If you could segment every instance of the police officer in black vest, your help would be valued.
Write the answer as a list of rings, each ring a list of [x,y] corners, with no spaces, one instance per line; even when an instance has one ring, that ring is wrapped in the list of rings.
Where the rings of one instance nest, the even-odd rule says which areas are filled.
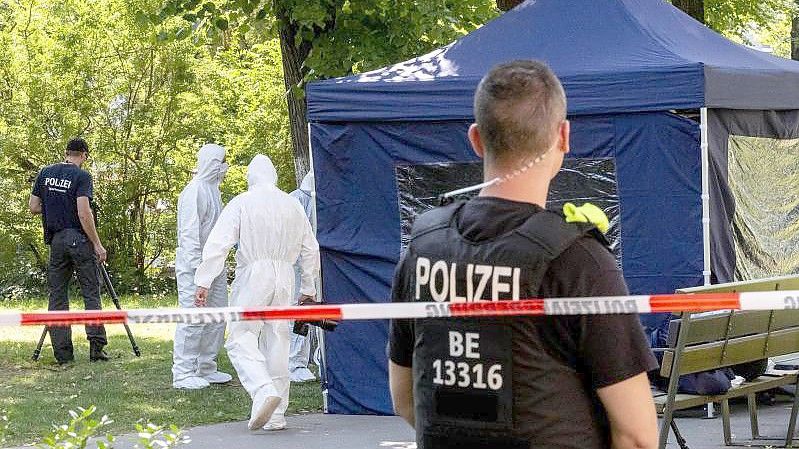
[[[69,310],[68,283],[74,272],[77,278],[87,311],[101,309],[98,264],[106,260],[106,251],[98,236],[90,203],[93,196],[93,185],[91,175],[80,167],[88,158],[88,147],[84,139],[76,138],[68,142],[64,162],[47,166],[40,171],[34,185],[29,203],[30,211],[34,214],[42,214],[45,240],[50,247],[50,260],[48,268],[49,296],[48,310]],[[50,327],[49,331],[56,360],[62,365],[74,360],[70,327]],[[107,361],[108,357],[102,349],[108,343],[103,325],[86,326],[86,332],[90,345],[90,361]]]
[[[504,318],[394,320],[391,326],[389,348],[390,387],[395,411],[416,428],[419,449],[656,448],[656,416],[646,372],[657,367],[636,315],[596,315]],[[475,122],[467,133],[474,150],[484,161],[485,184],[478,197],[429,211],[415,220],[410,243],[396,270],[392,293],[394,301],[500,301],[539,297],[619,296],[629,292],[601,233],[588,220],[598,208],[570,208],[568,216],[545,209],[550,181],[558,172],[569,147],[569,123],[566,119],[566,99],[560,82],[546,65],[535,61],[516,61],[496,66],[480,83],[475,94]]]

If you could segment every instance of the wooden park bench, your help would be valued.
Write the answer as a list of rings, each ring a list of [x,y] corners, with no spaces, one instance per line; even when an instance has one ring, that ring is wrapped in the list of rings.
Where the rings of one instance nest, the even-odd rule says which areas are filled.
[[[767,374],[733,388],[723,395],[707,396],[701,395],[677,394],[678,379],[680,375],[722,368],[772,357],[799,352],[799,310],[724,312],[712,315],[694,315],[686,312],[678,319],[670,322],[668,347],[663,350],[663,358],[660,374],[669,380],[667,392],[654,397],[657,410],[664,417],[660,432],[660,449],[665,448],[669,432],[672,428],[682,449],[688,448],[672,419],[675,411],[713,403],[721,403],[721,410],[725,445],[770,446],[774,443],[760,443],[770,438],[760,436],[758,427],[756,394],[782,386],[799,384],[797,373],[788,371],[777,374]],[[791,275],[764,279],[682,289],[677,293],[743,292],[764,291],[799,290],[799,276]],[[752,442],[744,443],[733,442],[730,426],[729,399],[746,396],[749,410]],[[799,400],[799,395],[795,395],[783,447],[792,447]]]
[[[771,375],[767,374],[732,388],[725,394],[709,396],[677,393],[678,379],[682,375],[717,369],[777,356],[799,352],[799,310],[781,310],[774,311],[727,312],[710,316],[695,317],[688,313],[670,323],[668,347],[664,350],[660,374],[669,379],[667,392],[654,397],[658,413],[663,414],[663,423],[660,430],[660,449],[665,448],[670,428],[674,429],[679,443],[683,448],[687,447],[673,424],[673,415],[675,411],[703,405],[709,403],[721,403],[721,412],[725,445],[745,445],[733,442],[730,426],[729,399],[746,396],[749,408],[752,442],[746,442],[746,446],[772,446],[773,443],[759,443],[767,438],[760,436],[758,428],[756,393],[787,385],[797,385],[797,375],[795,371]],[[791,447],[794,433],[799,401],[799,395],[795,395],[785,440],[785,447]]]

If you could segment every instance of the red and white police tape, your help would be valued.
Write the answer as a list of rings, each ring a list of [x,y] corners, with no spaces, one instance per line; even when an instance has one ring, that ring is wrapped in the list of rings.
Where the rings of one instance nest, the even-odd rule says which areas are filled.
[[[664,312],[699,312],[721,310],[774,310],[799,309],[799,291],[771,291],[767,292],[649,295],[608,297],[530,299],[514,301],[388,303],[371,303],[305,306],[244,308],[239,307],[172,309],[144,309],[93,311],[8,312],[0,314],[0,326],[147,323],[192,323],[196,324],[259,320],[350,320],[506,316],[567,315],[585,315]]]

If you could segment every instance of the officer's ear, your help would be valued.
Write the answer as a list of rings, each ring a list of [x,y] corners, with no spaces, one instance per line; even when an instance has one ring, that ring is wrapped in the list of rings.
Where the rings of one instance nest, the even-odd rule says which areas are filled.
[[[558,149],[564,154],[569,153],[570,149],[570,122],[567,120],[563,120],[559,126],[559,131],[558,129],[559,136]]]
[[[476,155],[482,159],[485,155],[485,149],[481,139],[479,128],[477,124],[473,123],[470,127],[468,131],[468,137],[473,149]]]

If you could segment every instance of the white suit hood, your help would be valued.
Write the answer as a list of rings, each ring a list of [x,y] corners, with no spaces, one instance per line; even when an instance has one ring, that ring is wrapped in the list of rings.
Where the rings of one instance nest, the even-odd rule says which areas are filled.
[[[299,190],[309,194],[311,193],[314,187],[314,181],[315,181],[313,172],[308,172],[302,180]]]
[[[197,172],[181,193],[178,200],[177,223],[177,238],[178,244],[176,258],[176,272],[192,272],[200,264],[203,247],[222,210],[222,203],[219,185],[221,178],[222,162],[225,157],[225,148],[215,144],[204,144],[198,152],[197,161]],[[191,290],[191,286],[186,287]]]
[[[225,156],[225,148],[219,145],[210,143],[202,146],[198,152],[197,161],[197,171],[195,175],[195,179],[206,182],[218,184],[221,180],[220,173]]]
[[[270,158],[261,154],[257,154],[252,160],[248,166],[247,175],[249,189],[257,186],[261,187],[267,185],[276,186],[278,177],[276,170]]]
[[[293,198],[297,199],[302,206],[307,216],[311,223],[315,223],[315,219],[312,201],[312,194],[314,187],[314,181],[315,183],[313,172],[309,172],[305,176],[302,181],[299,188],[291,192],[290,194]]]

